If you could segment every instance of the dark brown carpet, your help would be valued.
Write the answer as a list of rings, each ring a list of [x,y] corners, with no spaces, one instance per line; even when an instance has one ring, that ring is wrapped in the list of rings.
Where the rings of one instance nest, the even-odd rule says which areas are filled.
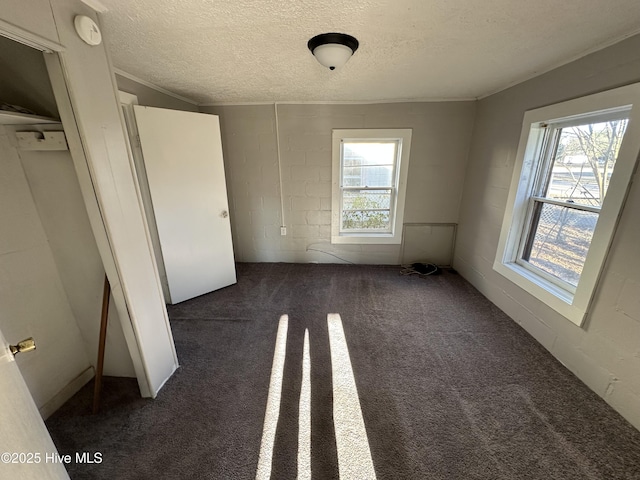
[[[181,366],[154,401],[138,398],[135,380],[106,379],[102,413],[90,416],[92,385],[88,385],[46,422],[60,453],[101,451],[104,461],[100,465],[70,464],[71,479],[250,479],[255,477],[277,327],[281,313],[290,316],[280,421],[277,430],[272,479],[295,479],[303,330],[310,330],[312,409],[312,470],[314,479],[330,479],[338,476],[332,409],[331,365],[326,320],[327,313],[341,313],[376,472],[378,479],[576,479],[640,479],[640,433],[562,366],[531,337],[454,272],[424,278],[400,276],[398,267],[278,264],[238,264],[238,284],[168,308]]]

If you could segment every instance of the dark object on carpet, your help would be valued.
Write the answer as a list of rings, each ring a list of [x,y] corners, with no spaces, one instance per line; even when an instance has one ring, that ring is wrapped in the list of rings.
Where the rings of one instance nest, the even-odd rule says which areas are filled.
[[[431,263],[414,263],[410,265],[403,265],[401,271],[401,275],[418,275],[424,277],[431,275],[436,275],[440,274],[442,270],[436,265]]]
[[[334,429],[331,364],[326,317],[328,312],[341,314],[377,478],[450,480],[487,479],[638,480],[640,476],[640,433],[558,362],[530,336],[461,277],[445,271],[426,282],[412,276],[398,276],[398,267],[340,265],[238,264],[238,284],[168,308],[181,367],[154,400],[139,399],[135,380],[105,378],[102,412],[91,416],[91,383],[84,388],[46,422],[61,455],[100,451],[104,460],[101,464],[69,464],[71,479],[255,479],[279,315],[290,315],[279,422],[276,434],[272,479],[296,479],[298,412],[304,331],[309,328],[311,363],[311,467],[314,479],[338,479],[337,454]]]

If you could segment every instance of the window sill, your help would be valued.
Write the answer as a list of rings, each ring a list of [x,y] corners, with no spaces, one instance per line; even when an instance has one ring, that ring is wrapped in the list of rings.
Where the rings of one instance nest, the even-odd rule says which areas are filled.
[[[338,235],[332,235],[331,240],[331,244],[401,244],[401,235],[397,235],[385,233],[373,233],[369,234],[363,233],[359,233],[347,234],[343,233]]]
[[[506,263],[496,262],[493,267],[495,271],[503,276],[530,294],[573,323],[580,326],[585,318],[585,311],[573,305],[574,298],[574,294],[537,275],[531,271],[515,263]]]

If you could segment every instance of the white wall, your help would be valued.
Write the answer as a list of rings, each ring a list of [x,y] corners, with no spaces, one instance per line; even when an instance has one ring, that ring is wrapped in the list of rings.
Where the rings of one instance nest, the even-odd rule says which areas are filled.
[[[67,298],[84,341],[84,348],[92,365],[96,367],[104,280],[105,273],[89,221],[72,160],[68,151],[31,151],[18,149],[18,153],[42,227],[45,233]],[[104,375],[134,377],[135,373],[115,305],[112,298],[109,310],[106,350],[105,354]],[[33,127],[7,127],[7,132],[20,131],[48,130],[59,131],[63,129],[61,125]]]
[[[558,359],[632,423],[640,429],[640,270],[640,177],[637,172],[591,309],[584,328],[579,328],[492,270],[516,154],[524,111],[627,84],[640,81],[640,36],[636,36],[480,101],[472,141],[460,215],[460,224],[454,265],[461,274],[533,336]]]
[[[105,45],[91,46],[84,43],[75,32],[74,19],[75,15],[87,15],[98,21],[96,13],[80,0],[30,0],[23,2],[12,0],[0,0],[0,29],[13,38],[19,38],[31,44],[39,44],[62,53],[45,55],[48,69],[53,72],[52,85],[61,119],[65,127],[68,142],[100,256],[110,281],[114,300],[143,395],[154,396],[178,366],[177,358],[155,263],[123,126],[115,79]]]
[[[7,263],[2,269],[2,276],[19,286],[19,294],[12,288],[3,289],[2,313],[0,326],[14,343],[28,336],[34,336],[38,346],[36,353],[18,356],[18,361],[37,406],[45,418],[93,377],[97,356],[103,284],[105,274],[89,221],[72,160],[68,151],[30,151],[17,148],[15,131],[63,131],[62,124],[35,126],[2,126],[3,141],[0,155],[3,167],[11,173],[12,189],[3,190],[3,208],[2,235],[30,253],[37,244],[36,257],[44,257],[41,261],[26,261],[25,253],[17,251],[7,252]],[[0,36],[0,100],[28,108],[41,115],[57,116],[58,112],[42,52]],[[116,309],[111,305],[105,364],[105,375],[136,376]],[[37,265],[42,265],[41,271],[34,270]]]
[[[86,350],[93,366],[96,362],[98,343],[103,282],[105,273],[91,228],[71,157],[68,151],[32,151],[17,149],[35,204],[55,260],[60,278],[84,340]],[[28,108],[40,115],[58,117],[58,111],[42,52],[4,37],[0,37],[0,100]],[[104,374],[118,376],[135,376],[132,364],[115,306],[112,301],[110,313]],[[52,125],[6,127],[10,142],[15,146],[14,131],[63,131],[62,124]]]
[[[33,352],[18,355],[16,359],[36,404],[40,408],[91,366],[84,339],[78,326],[59,274],[53,254],[43,227],[18,155],[4,126],[0,126],[0,219],[0,306],[0,327],[6,339],[14,343],[32,335],[36,340],[37,349]]]
[[[278,110],[284,202],[284,223],[287,227],[287,236],[280,237],[281,214],[275,130],[274,105],[201,107],[201,111],[220,115],[236,260],[241,261],[325,262],[340,263],[340,258],[357,263],[396,264],[400,262],[400,245],[330,245],[331,203],[331,133],[334,128],[413,128],[404,223],[433,222],[456,223],[475,109],[475,102],[441,102],[437,103],[400,103],[353,105],[279,105]]]
[[[49,41],[59,43],[59,38],[49,0],[0,0],[0,22],[3,22],[2,28],[9,33],[18,37],[31,40],[34,34],[40,38]]]

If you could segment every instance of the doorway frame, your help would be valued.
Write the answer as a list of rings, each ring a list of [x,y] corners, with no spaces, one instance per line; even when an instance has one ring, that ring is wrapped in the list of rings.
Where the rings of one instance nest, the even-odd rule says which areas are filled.
[[[133,108],[134,105],[139,105],[137,95],[120,90],[118,90],[118,98],[122,111],[126,129],[127,137],[133,160],[136,170],[138,187],[140,191],[141,199],[149,229],[150,238],[160,278],[163,293],[165,300],[169,298],[168,282],[164,262],[153,206],[147,175]]]
[[[58,52],[49,52],[43,51],[48,72],[67,141],[91,226],[107,277],[111,285],[122,284],[122,279],[114,258],[113,249],[107,233],[107,229],[96,193],[96,187],[93,180],[71,100],[69,95],[64,67]],[[143,361],[138,345],[138,336],[134,331],[126,300],[122,289],[112,289],[112,297],[120,318],[123,331],[131,357],[142,397],[154,397],[148,381],[148,373]],[[73,121],[65,121],[65,117]]]
[[[69,74],[65,66],[64,55],[66,49],[64,45],[47,39],[0,19],[0,35],[7,38],[42,52],[44,57],[50,81],[76,173],[91,226],[105,271],[111,284],[118,286],[111,292],[120,318],[126,342],[134,367],[141,395],[145,397],[155,397],[162,385],[155,385],[140,349],[142,340],[132,317],[127,299],[127,293],[123,286],[123,279],[116,262],[114,254],[114,248],[108,234],[109,228],[105,222],[97,192],[97,187],[93,178],[79,122],[74,110],[70,91]],[[146,239],[150,252],[154,252],[146,217],[143,221],[146,232]],[[134,178],[136,173],[129,144],[127,146],[130,164]],[[173,343],[169,322],[165,307],[165,322],[169,337]],[[173,346],[173,372],[178,368],[178,359]],[[116,90],[113,69],[108,63],[115,95]],[[158,290],[162,293],[162,288],[156,266],[156,278]],[[139,189],[136,191],[140,208],[144,211]],[[120,110],[120,118],[125,139],[124,118]]]

